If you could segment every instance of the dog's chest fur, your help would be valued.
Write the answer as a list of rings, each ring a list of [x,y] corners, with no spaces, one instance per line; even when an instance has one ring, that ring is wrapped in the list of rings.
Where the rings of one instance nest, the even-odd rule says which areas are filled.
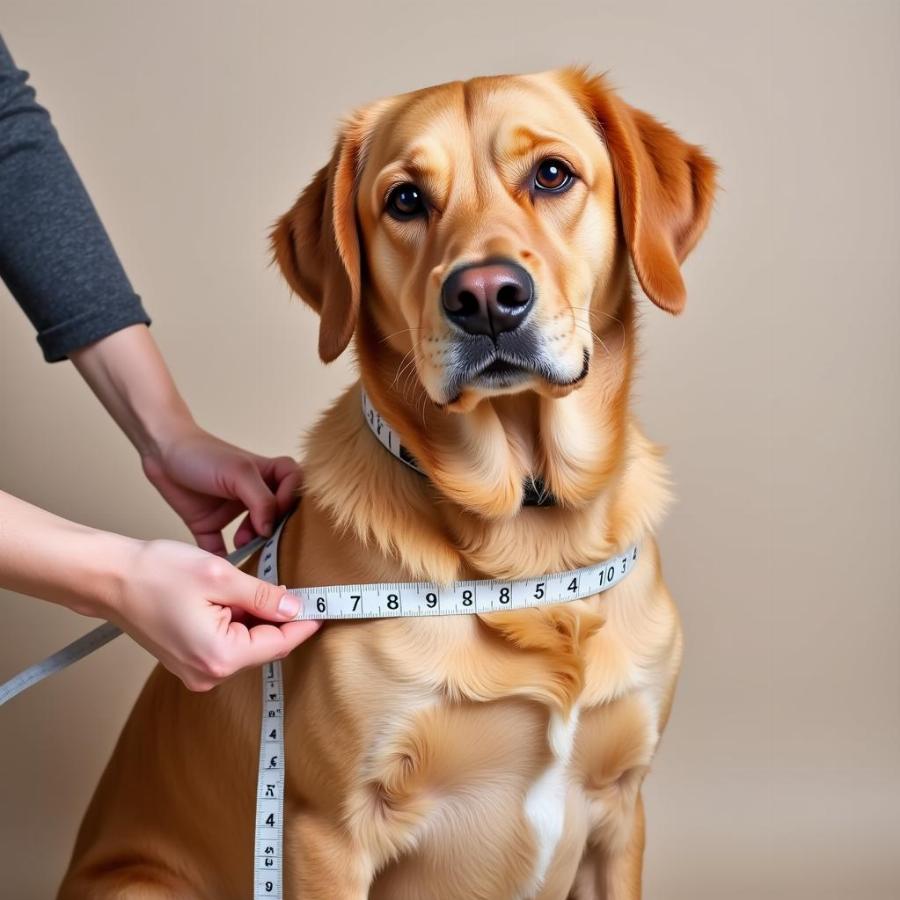
[[[498,878],[495,896],[554,896],[553,883],[570,883],[588,835],[597,832],[610,846],[627,836],[635,793],[655,747],[677,621],[657,595],[654,553],[648,550],[627,581],[606,595],[551,608],[487,616],[340,624],[327,627],[287,694],[296,698],[287,715],[298,726],[287,742],[305,756],[333,761],[334,771],[301,787],[302,796],[324,783],[340,797],[335,813],[381,864],[371,897],[416,896],[416,885],[427,883],[435,865],[447,867],[445,884],[458,885],[459,897],[481,896],[489,873]],[[320,583],[357,579],[357,553],[345,546],[335,556],[333,535],[316,523],[318,512],[307,509],[298,569],[310,579],[321,570]],[[368,580],[382,580],[388,575],[369,571]],[[465,873],[479,873],[470,885]]]

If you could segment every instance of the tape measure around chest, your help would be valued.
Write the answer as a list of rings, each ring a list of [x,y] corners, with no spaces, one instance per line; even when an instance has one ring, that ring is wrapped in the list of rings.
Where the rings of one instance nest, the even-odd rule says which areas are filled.
[[[629,574],[637,559],[637,546],[632,546],[622,554],[594,565],[559,573],[515,580],[471,580],[442,585],[424,582],[402,582],[329,586],[291,589],[303,604],[296,618],[330,620],[438,616],[458,614],[482,614],[556,604],[592,596],[610,589]],[[282,898],[283,870],[283,826],[285,773],[284,730],[285,710],[281,661],[275,661],[263,666],[261,682],[262,700],[259,765],[257,782],[254,863],[254,898]],[[258,578],[278,585],[278,550],[284,520],[263,547],[258,564]]]

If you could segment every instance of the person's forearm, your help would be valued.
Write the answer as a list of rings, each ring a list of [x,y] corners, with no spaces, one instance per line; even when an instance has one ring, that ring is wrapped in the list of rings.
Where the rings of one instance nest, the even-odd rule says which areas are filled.
[[[70,359],[101,402],[142,456],[160,452],[163,443],[195,426],[190,411],[179,393],[165,362],[148,328],[143,325],[135,325],[119,331],[89,346],[70,353]]]
[[[250,514],[234,535],[237,546],[256,535],[270,535],[275,522],[292,506],[299,477],[296,463],[288,457],[269,458],[253,454],[213,436],[198,426],[177,389],[158,348],[145,325],[137,325],[122,330],[70,354],[72,362],[137,449],[145,475],[188,526],[200,547],[214,553],[225,553],[222,529],[245,510]]]
[[[111,613],[117,597],[121,594],[123,577],[127,562],[137,550],[138,542],[122,536],[105,532],[69,521],[0,491],[0,586],[59,604],[82,614],[106,618]]]
[[[298,599],[279,587],[257,579],[199,548],[173,541],[139,541],[70,522],[0,491],[0,586],[57,603],[82,614],[107,619],[123,629],[193,690],[207,690],[240,669],[282,657],[313,633],[321,623],[294,621],[301,607]],[[232,617],[249,613],[272,624],[246,625]]]

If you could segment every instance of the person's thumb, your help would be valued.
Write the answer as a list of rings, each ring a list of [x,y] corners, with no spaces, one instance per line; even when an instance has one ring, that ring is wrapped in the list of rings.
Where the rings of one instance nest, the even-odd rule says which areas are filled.
[[[233,596],[223,601],[226,605],[239,608],[260,619],[277,622],[293,620],[300,611],[301,603],[297,597],[289,593],[284,586],[277,586],[261,580],[236,569],[237,577]]]

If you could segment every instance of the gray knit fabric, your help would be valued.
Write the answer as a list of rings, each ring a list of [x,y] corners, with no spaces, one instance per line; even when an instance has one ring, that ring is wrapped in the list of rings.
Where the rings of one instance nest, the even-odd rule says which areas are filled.
[[[0,37],[0,276],[36,329],[38,343],[49,362],[62,360],[71,352],[130,325],[150,321],[132,287],[83,184],[61,142],[46,110],[36,102],[34,89],[27,83],[28,73],[18,69]]]

